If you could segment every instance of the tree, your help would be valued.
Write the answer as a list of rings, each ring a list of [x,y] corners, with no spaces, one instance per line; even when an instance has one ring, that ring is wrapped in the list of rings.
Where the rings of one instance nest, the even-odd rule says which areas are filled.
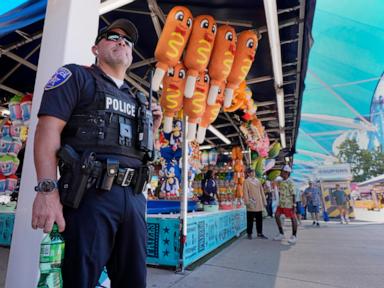
[[[351,166],[351,170],[353,177],[353,181],[358,182],[362,182],[371,178],[379,175],[384,174],[384,153],[381,152],[380,149],[374,151],[370,151],[365,149],[361,149],[358,144],[356,140],[347,139],[338,147],[339,149],[338,159],[343,163],[349,163]]]

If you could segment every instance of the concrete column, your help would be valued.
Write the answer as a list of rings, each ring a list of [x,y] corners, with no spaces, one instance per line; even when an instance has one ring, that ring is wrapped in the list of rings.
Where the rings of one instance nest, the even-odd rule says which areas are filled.
[[[31,228],[31,221],[32,205],[35,195],[36,176],[33,159],[33,149],[34,135],[37,122],[37,114],[40,104],[44,86],[57,69],[64,64],[73,63],[90,65],[94,60],[91,50],[98,28],[99,10],[100,0],[68,0],[64,1],[54,0],[48,0],[45,21],[33,99],[32,114],[32,119],[28,136],[17,209],[7,273],[6,288],[36,287],[39,273],[39,255],[40,245],[43,235],[42,230],[36,231]]]

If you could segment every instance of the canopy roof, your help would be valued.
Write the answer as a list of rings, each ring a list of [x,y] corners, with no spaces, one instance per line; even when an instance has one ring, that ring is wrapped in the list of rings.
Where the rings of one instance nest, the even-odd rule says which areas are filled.
[[[331,159],[338,154],[338,146],[346,139],[356,139],[362,148],[374,149],[384,144],[383,137],[384,118],[383,101],[378,98],[384,95],[384,84],[379,84],[383,74],[384,55],[382,47],[384,47],[384,19],[379,11],[384,11],[384,2],[379,0],[363,1],[342,1],[322,0],[317,3],[313,27],[314,44],[311,50],[303,98],[299,134],[296,147],[298,153],[294,158],[294,178],[298,181],[306,181],[306,177],[314,177],[311,168]]]
[[[151,16],[151,12],[157,18],[162,27],[164,17],[173,6],[178,5],[187,6],[195,16],[201,14],[209,14],[215,17],[219,24],[228,23],[234,26],[237,32],[247,29],[254,29],[261,35],[255,61],[246,81],[252,90],[254,99],[259,105],[257,114],[265,126],[270,138],[278,140],[280,132],[276,104],[276,95],[270,48],[263,1],[259,0],[240,0],[236,1],[228,0],[207,1],[203,0],[179,1],[149,1],[136,1],[106,14],[100,17],[100,28],[118,18],[125,17],[130,19],[137,25],[140,35],[138,44],[135,48],[134,62],[128,74],[128,80],[138,88],[148,90],[148,69],[154,66],[155,62],[153,56],[158,37]],[[285,96],[285,128],[288,151],[293,151],[297,134],[298,119],[311,37],[312,20],[315,7],[315,0],[278,0],[277,4],[282,60],[282,68],[284,79],[283,87]],[[0,105],[6,103],[12,95],[16,93],[33,91],[44,19],[43,18],[46,0],[31,0],[16,9],[7,13],[8,21],[13,15],[12,30],[0,29],[0,52],[2,56],[0,60],[1,69],[0,74]],[[242,144],[243,139],[238,130],[241,112],[229,114],[221,114],[214,125],[235,144]],[[207,142],[211,144],[222,145],[223,141],[208,131],[207,136]],[[25,17],[23,22],[17,21],[18,12],[28,10],[34,17]],[[24,21],[31,18],[29,23]]]

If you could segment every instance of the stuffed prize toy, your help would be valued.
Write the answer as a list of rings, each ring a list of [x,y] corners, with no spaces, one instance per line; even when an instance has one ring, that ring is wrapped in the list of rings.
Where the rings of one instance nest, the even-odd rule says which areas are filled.
[[[171,149],[175,152],[180,149],[179,153],[180,155],[178,156],[175,155],[175,159],[179,159],[181,157],[181,152],[182,134],[182,123],[180,120],[176,120],[170,136],[169,144],[171,145]]]
[[[192,14],[188,8],[181,6],[176,6],[171,9],[167,17],[166,21],[155,50],[155,57],[157,61],[156,68],[152,81],[152,87],[154,91],[158,91],[163,77],[170,67],[176,66],[180,59],[183,51],[186,45],[192,30]]]
[[[15,156],[17,156],[22,147],[22,143],[20,139],[15,138],[13,139],[8,152],[8,155]]]
[[[14,139],[20,139],[21,128],[22,126],[11,125],[10,128],[9,132],[10,136]]]
[[[11,121],[7,120],[3,125],[1,131],[1,136],[4,137],[8,135],[10,135],[10,128],[12,124]]]
[[[187,140],[194,140],[196,137],[196,130],[197,124],[201,119],[204,114],[206,107],[206,101],[208,92],[209,84],[209,77],[207,72],[203,72],[199,74],[195,87],[195,90],[192,98],[184,98],[184,102],[183,105],[185,114],[188,116],[188,120],[187,127],[188,125],[187,134]]]
[[[0,193],[4,193],[6,190],[6,177],[0,173]]]
[[[8,176],[14,174],[17,170],[18,166],[20,162],[18,158],[14,156],[6,155],[2,155],[4,156],[0,156],[0,174],[1,172],[4,176]]]
[[[209,92],[207,101],[208,105],[214,105],[216,102],[216,100],[220,86],[225,82],[229,74],[230,74],[236,50],[236,45],[237,37],[234,28],[228,25],[221,25],[218,29],[213,50],[208,69],[211,80],[211,86]]]
[[[15,175],[11,175],[7,177],[6,182],[6,192],[10,194],[14,192],[16,189],[17,184],[18,180],[18,177]]]
[[[218,153],[217,150],[213,149],[212,148],[209,152],[208,157],[209,165],[211,165],[215,166],[217,162],[218,157]]]
[[[13,141],[12,137],[8,134],[6,134],[6,135],[0,138],[0,155],[4,155],[8,154],[9,151],[11,147]]]
[[[172,130],[173,118],[177,112],[181,110],[183,103],[183,93],[185,85],[186,70],[182,63],[178,63],[174,68],[170,68],[166,76],[164,77],[162,94],[160,100],[160,104],[163,110],[164,116],[164,120],[163,131],[166,133],[170,133]]]
[[[224,92],[224,108],[231,106],[234,91],[239,85],[246,77],[249,71],[254,60],[258,41],[257,35],[251,30],[246,30],[239,34],[236,48],[236,52],[234,60],[231,71],[227,79],[227,84],[226,88]]]
[[[187,69],[187,77],[184,94],[185,98],[192,98],[195,88],[195,83],[199,73],[202,73],[207,68],[213,47],[217,30],[216,23],[213,17],[208,15],[200,15],[195,18],[193,24],[192,31],[186,51],[183,62]]]
[[[203,143],[205,138],[206,130],[210,124],[214,122],[218,116],[218,113],[219,115],[222,104],[222,97],[224,89],[224,85],[223,84],[220,90],[219,88],[219,96],[217,99],[216,103],[212,105],[207,104],[206,109],[199,124],[199,126],[197,134],[197,140],[199,144]]]
[[[201,162],[203,166],[207,166],[209,163],[209,155],[208,150],[207,152],[206,150],[202,152],[201,155]]]
[[[28,93],[24,95],[24,96],[21,100],[20,105],[22,117],[22,122],[23,120],[24,125],[28,125],[30,121],[31,116],[32,98],[32,94]]]
[[[13,123],[13,124],[18,125],[22,124],[22,114],[21,110],[20,103],[22,99],[22,96],[16,95],[15,96],[11,98],[9,103],[10,119]]]

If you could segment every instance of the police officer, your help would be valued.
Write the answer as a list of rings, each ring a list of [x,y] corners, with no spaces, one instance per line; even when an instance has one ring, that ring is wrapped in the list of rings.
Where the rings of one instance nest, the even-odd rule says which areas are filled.
[[[146,237],[147,233],[145,218],[146,201],[142,193],[135,194],[131,180],[139,167],[144,164],[145,152],[138,149],[138,110],[141,105],[124,80],[125,72],[132,62],[132,50],[138,39],[138,32],[133,23],[125,19],[119,19],[99,32],[92,51],[96,58],[96,65],[85,67],[74,64],[66,65],[58,69],[46,86],[38,115],[39,119],[35,135],[34,152],[36,172],[38,181],[32,215],[32,229],[42,228],[48,234],[56,221],[66,241],[64,264],[62,268],[64,287],[95,287],[105,265],[113,287],[133,287],[137,288],[146,286]],[[94,185],[88,188],[78,208],[63,206],[60,200],[57,178],[57,152],[63,144],[69,144],[80,154],[87,150],[95,152],[100,163],[106,163],[110,160],[118,164],[118,171],[124,177],[113,177],[113,184],[110,191],[99,189]],[[153,134],[159,128],[162,117],[161,108],[156,103],[152,106],[153,124]]]

